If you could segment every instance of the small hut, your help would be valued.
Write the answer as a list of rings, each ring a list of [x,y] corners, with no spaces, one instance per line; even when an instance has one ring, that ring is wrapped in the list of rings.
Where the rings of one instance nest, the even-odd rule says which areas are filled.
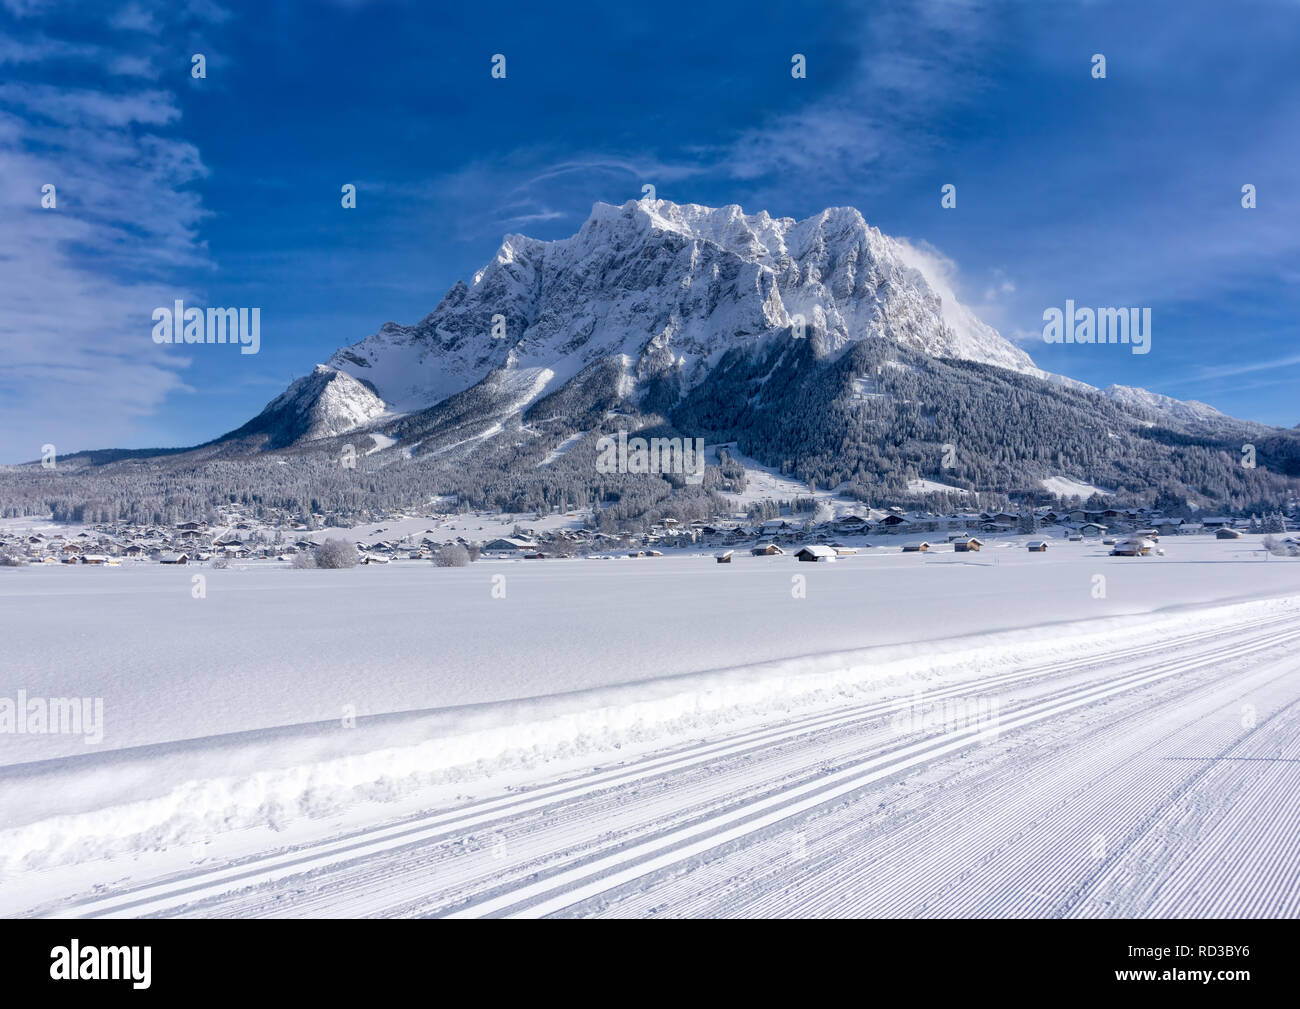
[[[1112,556],[1146,556],[1150,554],[1154,544],[1151,540],[1144,538],[1132,538],[1119,541],[1110,552]]]

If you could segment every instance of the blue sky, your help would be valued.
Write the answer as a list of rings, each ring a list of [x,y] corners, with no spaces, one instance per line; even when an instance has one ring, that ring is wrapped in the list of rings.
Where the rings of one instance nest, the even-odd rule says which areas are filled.
[[[75,448],[191,445],[238,426],[311,365],[391,321],[414,322],[491,257],[506,232],[553,239],[575,232],[596,201],[623,203],[653,182],[660,197],[804,218],[830,205],[855,205],[874,226],[941,254],[962,299],[1047,368],[1101,386],[1117,382],[1207,402],[1231,414],[1287,426],[1300,422],[1300,202],[1296,177],[1300,159],[1300,4],[1295,2],[1065,3],[914,2],[800,5],[784,3],[531,4],[315,3],[138,0],[114,7],[45,0],[0,0],[0,425],[0,461],[38,458],[41,444]],[[161,348],[150,340],[152,310],[180,297],[196,305],[261,307],[261,353],[242,356],[229,347]],[[1042,311],[1074,302],[1153,308],[1152,353],[1135,356],[1122,346],[1045,346]],[[340,208],[340,186],[358,186],[357,210]],[[940,186],[957,186],[957,209],[940,208]],[[57,185],[57,209],[40,209],[43,184]],[[191,54],[206,55],[207,79],[191,78]],[[790,77],[794,52],[806,54],[808,78]],[[491,79],[492,54],[506,55],[507,79]],[[1257,186],[1257,209],[1240,207],[1244,183]],[[1090,76],[1093,53],[1106,55],[1107,79]]]

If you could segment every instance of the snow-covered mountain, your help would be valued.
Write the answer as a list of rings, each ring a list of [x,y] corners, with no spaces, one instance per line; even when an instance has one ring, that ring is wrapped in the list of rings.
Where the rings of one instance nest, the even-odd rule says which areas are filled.
[[[664,201],[633,201],[619,207],[599,203],[577,234],[552,243],[512,234],[468,286],[458,281],[429,315],[412,327],[388,323],[376,334],[334,354],[325,367],[362,383],[394,414],[423,410],[476,385],[498,368],[512,375],[516,410],[557,389],[597,361],[617,361],[624,376],[621,392],[632,396],[647,378],[671,379],[684,394],[703,380],[723,354],[737,346],[804,333],[826,355],[869,337],[886,337],[927,355],[971,360],[1040,375],[1028,356],[958,302],[915,250],[869,226],[854,208],[831,208],[803,221],[744,214],[738,205],[715,208]],[[357,426],[377,417],[376,402],[350,386],[321,381],[320,371],[267,406],[283,412],[286,396],[299,401],[325,394],[332,400],[324,406],[300,402],[297,412],[328,417],[310,425],[309,438],[341,433],[350,417]]]
[[[371,468],[410,460],[440,475],[432,483],[489,504],[519,510],[609,491],[593,481],[596,441],[615,430],[659,427],[716,444],[737,443],[741,452],[810,485],[851,487],[858,497],[901,499],[929,479],[981,490],[1006,491],[1059,479],[1136,496],[1242,503],[1275,499],[1300,471],[1300,441],[1292,434],[1227,417],[1210,407],[1119,385],[1104,390],[1038,369],[1030,358],[956,299],[940,258],[872,228],[853,208],[831,208],[803,221],[665,201],[639,201],[617,207],[598,203],[576,235],[550,243],[512,234],[468,284],[456,282],[430,314],[411,327],[389,323],[296,381],[249,423],[183,457],[246,456],[283,449],[330,458],[348,442],[370,454]],[[1262,463],[1254,470],[1239,465],[1240,445],[1255,443]],[[943,463],[945,446],[961,446],[956,467]]]
[[[1300,494],[1300,433],[1233,419],[1207,406],[1118,385],[1104,390],[1044,370],[954,297],[942,258],[871,228],[853,208],[831,208],[802,221],[724,208],[645,201],[596,206],[576,235],[550,243],[512,234],[469,284],[456,282],[429,315],[411,327],[389,323],[295,381],[248,424],[199,446],[158,450],[105,450],[60,456],[60,474],[78,474],[56,494],[62,514],[102,513],[104,500],[139,499],[140,473],[153,473],[152,515],[183,501],[196,510],[236,494],[341,514],[454,498],[463,507],[519,513],[597,506],[610,529],[657,514],[706,519],[729,508],[719,494],[745,492],[747,463],[782,475],[787,487],[830,488],[856,501],[952,509],[987,493],[990,508],[1045,489],[1067,496],[1104,489],[1121,501],[1218,511],[1273,510]],[[601,438],[630,432],[733,446],[693,484],[674,474],[613,473],[599,463]],[[34,472],[10,509],[46,508],[53,492]],[[1246,445],[1253,446],[1256,466],[1241,465]]]
[[[343,371],[318,364],[311,373],[294,381],[253,420],[227,437],[242,438],[262,435],[266,437],[266,447],[275,448],[298,442],[307,442],[336,436],[355,429],[385,414],[388,406],[367,384]]]
[[[196,447],[159,450],[104,450],[61,456],[59,470],[83,482],[59,487],[61,512],[84,515],[127,493],[138,501],[139,473],[154,472],[153,513],[185,499],[196,510],[240,492],[287,506],[345,513],[454,498],[461,506],[519,513],[598,505],[611,529],[677,508],[674,518],[715,516],[729,507],[719,494],[744,493],[748,463],[783,476],[788,487],[829,488],[857,501],[951,509],[987,493],[990,508],[1045,489],[1069,497],[1100,488],[1123,502],[1229,511],[1272,511],[1300,494],[1300,433],[1237,420],[1206,406],[1119,385],[1103,390],[1044,370],[954,297],[942,258],[871,228],[853,208],[831,208],[802,221],[664,201],[597,204],[577,234],[551,243],[512,234],[469,284],[456,282],[429,315],[411,327],[389,323],[295,381],[244,426]],[[636,431],[639,437],[682,438],[735,447],[691,484],[676,474],[609,473],[599,462],[601,438]],[[9,508],[48,507],[51,491],[35,473]],[[1241,464],[1246,445],[1253,446],[1255,467]]]

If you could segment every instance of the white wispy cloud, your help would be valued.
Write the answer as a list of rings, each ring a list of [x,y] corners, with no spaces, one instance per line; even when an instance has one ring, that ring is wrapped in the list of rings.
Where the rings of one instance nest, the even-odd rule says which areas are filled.
[[[849,21],[845,32],[855,42],[856,62],[841,75],[842,85],[829,91],[810,86],[810,82],[790,79],[790,86],[816,96],[793,108],[759,115],[753,123],[707,144],[688,144],[665,154],[622,148],[575,150],[536,146],[518,148],[505,157],[471,160],[454,171],[401,194],[434,203],[451,198],[463,212],[456,231],[463,240],[498,236],[511,222],[583,217],[590,208],[592,192],[609,192],[613,183],[630,199],[640,198],[642,184],[654,184],[663,198],[674,198],[673,184],[709,180],[730,183],[756,207],[771,209],[789,199],[792,178],[810,189],[864,193],[892,173],[919,165],[947,142],[923,126],[938,112],[958,109],[977,99],[981,85],[979,62],[991,29],[985,6],[972,0],[905,0],[886,6],[875,6]],[[814,60],[809,75],[825,72]]]
[[[98,54],[98,48],[90,45],[73,43],[51,38],[46,35],[39,33],[30,38],[22,40],[14,37],[0,36],[0,66],[19,66],[40,63],[51,59],[92,57]]]
[[[5,346],[5,366],[0,375],[0,460],[38,458],[41,444],[54,443],[60,452],[128,442],[171,394],[185,390],[186,355],[152,343],[152,308],[196,293],[179,279],[204,278],[212,267],[198,230],[205,211],[190,185],[206,173],[199,150],[173,132],[182,116],[174,94],[160,88],[135,86],[155,41],[147,38],[135,64],[111,65],[97,49],[60,43],[51,24],[0,50],[0,57],[20,52],[28,79],[0,84],[0,212],[0,254],[5,280],[0,292],[0,345]],[[170,9],[162,3],[119,11],[117,21],[138,27],[166,22]],[[56,82],[57,70],[70,59],[86,61],[79,79],[104,74],[102,87],[68,87]],[[44,186],[53,185],[57,206],[49,210],[41,206]],[[40,16],[40,6],[24,5],[22,16]],[[48,62],[51,80],[40,80]]]
[[[1262,372],[1276,371],[1286,368],[1300,365],[1300,354],[1293,354],[1269,359],[1244,362],[1234,362],[1230,360],[1205,366],[1197,370],[1194,374],[1183,379],[1176,379],[1172,384],[1183,382],[1196,382]]]
[[[157,31],[159,27],[152,11],[137,2],[131,2],[118,9],[110,18],[109,23],[112,27],[119,30],[152,33]]]
[[[701,171],[720,171],[738,180],[756,180],[769,177],[812,179],[830,187],[867,185],[875,168],[919,161],[943,143],[943,138],[921,127],[938,112],[962,106],[975,98],[979,87],[978,59],[989,29],[982,5],[959,0],[916,0],[874,7],[849,27],[859,59],[843,76],[843,86],[796,109],[774,115],[739,133],[713,151],[714,161],[701,166]]]

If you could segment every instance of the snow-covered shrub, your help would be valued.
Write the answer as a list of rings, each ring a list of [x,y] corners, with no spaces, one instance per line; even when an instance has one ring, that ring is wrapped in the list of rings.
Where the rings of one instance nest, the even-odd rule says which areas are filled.
[[[9,553],[0,554],[0,567],[15,567],[27,565],[27,560],[20,555]]]
[[[1262,547],[1271,554],[1278,556],[1300,556],[1300,545],[1284,540],[1278,540],[1271,535],[1267,535],[1261,542]]]
[[[441,567],[459,567],[468,566],[471,562],[470,552],[463,545],[456,543],[450,543],[440,548],[434,559],[435,565]]]
[[[292,568],[297,569],[312,569],[317,567],[317,561],[314,553],[305,551],[294,554],[291,564]]]
[[[358,559],[356,548],[344,539],[327,539],[315,549],[315,561],[317,567],[333,569],[348,568],[356,566]]]

